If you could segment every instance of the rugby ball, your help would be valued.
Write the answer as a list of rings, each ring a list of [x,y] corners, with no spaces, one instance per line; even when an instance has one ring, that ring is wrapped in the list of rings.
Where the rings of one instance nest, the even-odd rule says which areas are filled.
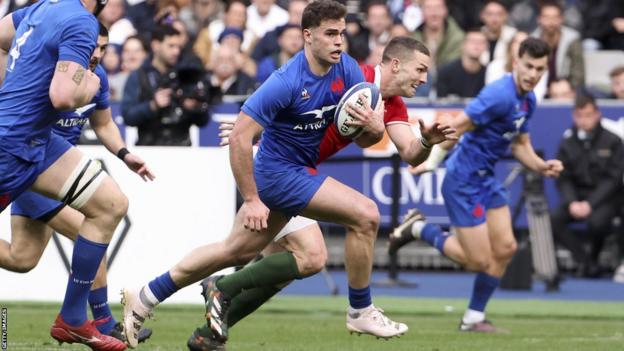
[[[348,103],[354,106],[363,106],[364,102],[360,98],[360,94],[365,95],[367,103],[374,111],[382,101],[382,98],[379,89],[375,84],[367,82],[361,82],[351,87],[341,98],[334,114],[334,122],[338,130],[341,135],[350,138],[356,138],[362,133],[363,128],[359,126],[349,126],[345,122],[355,119],[345,110]]]

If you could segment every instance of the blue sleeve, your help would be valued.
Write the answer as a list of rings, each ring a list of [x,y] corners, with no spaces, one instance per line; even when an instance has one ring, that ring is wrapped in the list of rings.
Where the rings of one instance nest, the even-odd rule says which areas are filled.
[[[98,65],[95,70],[95,72],[100,79],[100,89],[94,100],[96,104],[96,110],[102,110],[106,109],[110,107],[110,101],[109,85],[107,76],[105,72],[102,67]]]
[[[345,76],[346,80],[345,85],[347,89],[358,83],[366,81],[365,80],[364,76],[356,60],[347,54],[343,54],[344,58]]]
[[[28,7],[24,7],[12,12],[12,19],[14,26],[15,29],[18,30],[16,29],[20,26],[19,25],[25,16],[27,11]]]
[[[483,88],[475,99],[474,99],[466,106],[465,111],[475,126],[479,126],[487,124],[491,121],[496,119],[505,113],[506,100],[504,94],[502,94],[497,84],[490,84]]]
[[[158,112],[153,112],[150,108],[150,100],[145,101],[141,101],[141,86],[139,78],[139,71],[135,70],[129,74],[128,78],[124,87],[121,105],[121,110],[125,125],[126,124],[132,126],[137,126],[151,119],[158,117]]]
[[[60,40],[58,61],[70,61],[80,64],[82,67],[87,68],[92,54],[95,48],[98,34],[98,24],[96,19],[91,15],[85,15],[72,18],[64,23],[64,27],[61,34]]]
[[[279,111],[284,109],[291,104],[292,96],[292,90],[289,85],[282,77],[281,71],[276,71],[247,99],[241,109],[245,113],[251,117],[263,127],[266,128],[277,115]]]

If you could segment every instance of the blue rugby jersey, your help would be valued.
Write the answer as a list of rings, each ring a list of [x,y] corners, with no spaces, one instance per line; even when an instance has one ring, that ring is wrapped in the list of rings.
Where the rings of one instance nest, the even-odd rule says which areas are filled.
[[[521,97],[517,93],[513,76],[510,74],[484,87],[476,98],[467,105],[465,112],[477,128],[464,134],[456,149],[446,162],[447,170],[461,176],[480,175],[493,175],[495,163],[504,155],[514,138],[520,134],[528,132],[528,122],[536,108],[536,99],[534,93],[530,92]]]
[[[45,147],[54,123],[58,120],[58,115],[51,103],[49,96],[49,87],[58,61],[69,61],[77,63],[86,68],[95,47],[98,33],[98,23],[94,16],[86,10],[79,0],[42,0],[18,12],[15,18],[19,21],[9,54],[5,80],[0,90],[0,149],[27,161],[36,162],[43,160],[45,156]]]
[[[318,76],[311,72],[303,50],[301,51],[268,78],[247,100],[241,110],[265,128],[255,162],[255,170],[273,170],[276,166],[281,167],[289,165],[315,167],[319,152],[319,145],[327,127],[332,123],[335,109],[342,95],[353,85],[364,81],[364,77],[355,60],[346,54],[342,54],[340,62],[335,64],[325,76]]]

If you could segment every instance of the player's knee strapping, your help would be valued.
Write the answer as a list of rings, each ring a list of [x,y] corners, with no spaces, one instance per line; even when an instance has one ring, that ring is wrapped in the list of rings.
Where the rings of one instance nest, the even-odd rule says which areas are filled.
[[[105,177],[106,173],[101,167],[101,165],[99,161],[92,160],[84,156],[74,170],[63,186],[59,194],[59,197],[62,202],[76,209],[80,208],[89,200]]]

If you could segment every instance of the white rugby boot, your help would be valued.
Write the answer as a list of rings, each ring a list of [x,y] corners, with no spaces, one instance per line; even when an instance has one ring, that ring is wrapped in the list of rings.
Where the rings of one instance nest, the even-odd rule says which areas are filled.
[[[137,290],[131,290],[126,288],[121,291],[122,296],[121,301],[123,308],[123,319],[124,333],[129,347],[134,348],[138,345],[139,334],[146,319],[152,318],[153,314],[152,312],[154,305],[149,306],[141,300],[141,292],[142,288]]]
[[[359,335],[363,334],[367,334],[375,336],[379,339],[380,338],[387,339],[400,336],[404,334],[409,330],[407,324],[392,321],[388,317],[384,315],[384,311],[380,308],[379,308],[373,305],[361,310],[356,310],[350,309],[347,313],[347,319],[346,326],[351,334],[356,333]]]

